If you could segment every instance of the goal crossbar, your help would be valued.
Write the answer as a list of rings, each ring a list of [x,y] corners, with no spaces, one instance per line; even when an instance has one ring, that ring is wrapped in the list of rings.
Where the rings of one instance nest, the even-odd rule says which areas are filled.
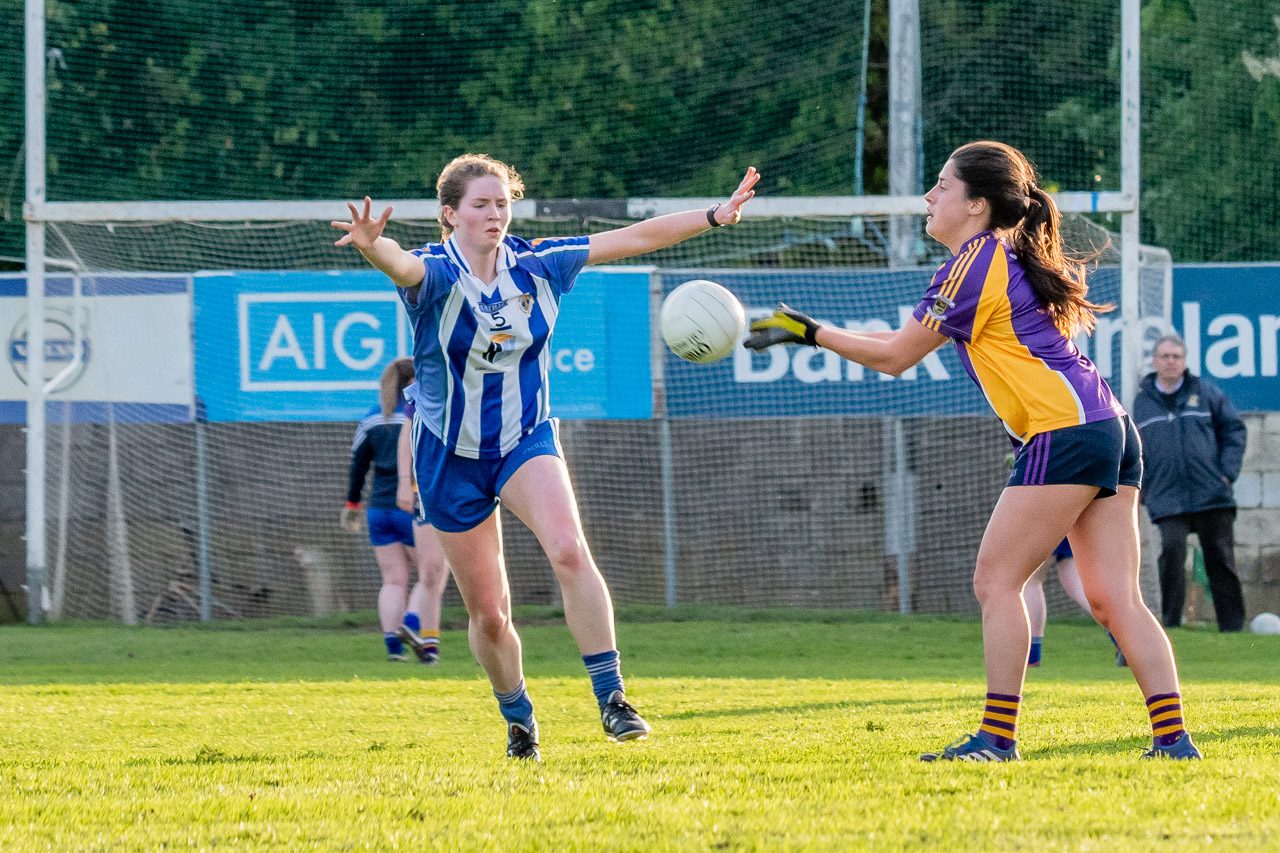
[[[36,222],[96,222],[189,221],[227,222],[305,220],[323,220],[345,215],[347,200],[225,201],[39,202],[26,205],[26,220]],[[926,213],[922,196],[889,196],[758,197],[742,209],[743,217],[754,219],[789,217],[828,217],[886,215],[916,215]],[[562,216],[639,219],[715,204],[723,198],[638,198],[611,200],[580,199],[520,200],[513,205],[514,219]],[[1052,196],[1063,213],[1129,212],[1135,209],[1134,198],[1120,191],[1099,192],[1061,192]],[[435,220],[439,208],[436,200],[415,199],[377,200],[377,206],[392,205],[399,220]]]

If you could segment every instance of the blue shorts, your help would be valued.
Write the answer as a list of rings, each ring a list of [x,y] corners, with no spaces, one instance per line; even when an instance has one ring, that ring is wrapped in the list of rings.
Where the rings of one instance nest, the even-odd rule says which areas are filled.
[[[1052,556],[1055,561],[1059,561],[1072,558],[1073,554],[1068,540],[1064,539],[1055,549]]]
[[[1129,417],[1124,416],[1100,421],[1067,427],[1035,435],[1016,452],[1014,466],[1006,486],[1019,486],[1069,484],[1094,486],[1100,489],[1097,499],[1113,496],[1120,485],[1140,488],[1143,470],[1140,438]]]
[[[366,512],[368,530],[370,541],[375,547],[399,542],[410,547],[414,547],[413,515],[398,508],[390,509],[369,508]]]
[[[558,419],[553,418],[538,425],[505,457],[493,459],[470,459],[448,452],[443,442],[426,429],[421,429],[415,456],[415,463],[421,507],[427,522],[438,530],[449,532],[462,532],[476,527],[495,510],[502,488],[523,463],[536,456],[549,455],[563,458],[558,437]]]

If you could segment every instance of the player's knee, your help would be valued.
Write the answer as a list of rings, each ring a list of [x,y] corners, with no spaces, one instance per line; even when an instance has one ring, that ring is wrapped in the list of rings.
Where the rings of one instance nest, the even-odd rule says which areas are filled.
[[[1105,628],[1111,630],[1115,612],[1114,603],[1109,596],[1101,595],[1086,595],[1094,619]]]
[[[557,537],[546,543],[546,554],[556,573],[562,580],[588,573],[593,569],[589,550],[583,537],[575,535],[567,535]]]
[[[444,559],[430,560],[422,562],[419,566],[420,578],[425,587],[433,589],[444,584],[448,574],[448,566]]]
[[[1122,622],[1127,618],[1146,609],[1139,593],[1127,591],[1087,591],[1086,595],[1092,615],[1101,625],[1109,630],[1113,629],[1117,622]]]
[[[407,566],[399,564],[380,565],[383,586],[391,586],[408,587],[409,571]]]
[[[494,605],[477,608],[470,615],[470,620],[473,631],[481,638],[489,642],[496,642],[510,630],[510,620],[506,612],[495,603]]]
[[[973,580],[973,589],[979,603],[984,606],[989,602],[1003,595],[1021,596],[1021,585],[1014,583],[1002,573],[988,566],[984,566],[980,563],[975,572]]]
[[[998,587],[988,579],[979,579],[978,575],[974,575],[973,582],[973,596],[978,598],[978,605],[985,607],[998,595]]]

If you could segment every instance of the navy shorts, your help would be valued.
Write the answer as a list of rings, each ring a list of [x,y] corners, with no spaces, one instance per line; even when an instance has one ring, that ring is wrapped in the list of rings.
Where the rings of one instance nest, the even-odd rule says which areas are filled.
[[[413,515],[398,508],[390,509],[369,508],[366,513],[368,532],[371,543],[375,546],[389,545],[398,542],[410,547],[414,547]]]
[[[1073,554],[1068,540],[1064,539],[1055,549],[1052,556],[1055,561],[1059,561],[1072,558]]]
[[[1129,417],[1124,416],[1107,420],[1066,427],[1035,435],[1016,452],[1014,466],[1006,486],[1025,486],[1067,484],[1094,486],[1100,489],[1098,499],[1113,496],[1120,485],[1140,488],[1143,471],[1140,438]]]
[[[462,532],[474,528],[486,519],[496,508],[502,488],[523,463],[536,456],[549,455],[563,458],[558,436],[558,419],[553,418],[538,425],[504,457],[492,459],[470,459],[448,452],[443,442],[426,429],[421,429],[415,456],[415,463],[420,492],[421,508],[427,522],[438,530],[449,532]]]

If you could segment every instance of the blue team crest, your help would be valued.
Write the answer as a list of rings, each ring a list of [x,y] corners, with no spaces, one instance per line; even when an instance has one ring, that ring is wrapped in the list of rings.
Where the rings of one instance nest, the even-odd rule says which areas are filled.
[[[939,294],[927,311],[928,316],[939,321],[945,320],[947,311],[955,306],[955,301]]]
[[[527,316],[531,314],[534,305],[535,297],[531,294],[521,294],[518,298],[517,303],[520,310]]]
[[[488,347],[483,356],[484,360],[492,364],[498,359],[508,353],[514,352],[516,345],[516,337],[511,334],[500,333],[492,336]]]

